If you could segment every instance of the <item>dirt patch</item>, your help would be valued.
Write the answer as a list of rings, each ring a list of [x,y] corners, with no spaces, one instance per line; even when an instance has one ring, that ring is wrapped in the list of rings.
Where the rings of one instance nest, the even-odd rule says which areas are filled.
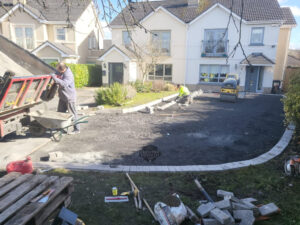
[[[82,126],[81,134],[76,136],[66,136],[61,143],[52,143],[32,156],[35,160],[51,151],[61,151],[72,156],[71,159],[62,159],[68,162],[93,162],[107,164],[138,165],[185,165],[198,164],[209,165],[251,159],[267,151],[275,145],[282,135],[284,130],[282,104],[279,96],[258,95],[239,100],[237,103],[220,102],[216,96],[204,96],[195,100],[194,104],[186,108],[180,108],[176,105],[164,111],[150,115],[141,113],[127,114],[102,114],[92,117],[87,125]],[[161,154],[156,160],[149,162],[139,156],[140,149],[148,145],[157,146]],[[90,159],[85,157],[88,152]]]

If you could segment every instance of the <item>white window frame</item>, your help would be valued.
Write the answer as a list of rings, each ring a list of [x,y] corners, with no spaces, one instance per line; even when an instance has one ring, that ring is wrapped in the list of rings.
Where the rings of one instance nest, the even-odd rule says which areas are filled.
[[[132,42],[131,38],[129,38],[129,42],[127,45],[124,41],[124,33],[128,33],[128,36],[131,37],[132,33],[133,32],[125,30],[123,31],[122,32],[122,42],[124,46],[130,46]]]
[[[58,42],[67,42],[68,38],[67,34],[68,32],[67,27],[63,26],[54,26],[55,41]],[[57,34],[58,36],[57,31],[57,29],[61,29],[62,27],[65,31],[65,40],[61,40],[57,39]]]
[[[150,80],[162,80],[171,82],[173,78],[173,64],[169,63],[164,63],[166,64],[157,63],[159,64],[151,65],[150,64],[147,66],[151,66],[155,67],[153,69],[153,76],[149,71],[147,79]],[[163,65],[163,75],[161,76],[157,76],[156,73],[156,65]],[[171,65],[171,75],[166,75],[165,73],[166,69],[166,65]],[[157,77],[163,79],[156,79]],[[153,77],[153,79],[148,78],[150,77]],[[171,78],[169,79],[164,79],[166,78]]]
[[[221,65],[217,64],[200,64],[199,67],[199,83],[204,84],[219,84],[224,83],[222,82],[226,79],[221,77],[221,67],[223,66],[228,68],[226,75],[230,73],[230,67],[229,65],[219,64]],[[201,72],[201,67],[203,66],[219,66],[220,68],[219,67],[219,72],[217,73],[218,75],[218,79],[217,77],[218,81],[217,82],[209,81],[201,81],[201,79],[213,79],[211,78],[210,78],[210,74],[214,74],[213,73],[207,72],[207,76],[203,76]],[[220,81],[220,79],[225,79],[222,81]]]
[[[172,38],[172,34],[171,30],[151,30],[151,43],[154,47],[156,45],[153,42],[153,37],[155,34],[153,33],[159,33],[168,32],[170,34],[169,47],[169,52],[161,52],[162,56],[163,55],[171,56],[171,48]],[[161,49],[162,43],[160,43],[160,51],[162,48]]]
[[[251,30],[250,45],[251,46],[260,46],[264,45],[264,39],[265,27],[252,27]],[[259,43],[254,43],[253,40],[253,31],[256,30],[262,30],[262,41]]]
[[[93,36],[89,36],[88,39],[88,49],[91,50],[98,50],[98,46],[97,39],[93,34]]]
[[[15,24],[10,26],[13,39],[14,42],[17,43],[17,39],[15,31],[16,28],[20,28],[22,29],[23,39],[24,48],[27,49],[26,39],[25,28],[31,28],[33,33],[33,47],[32,49],[28,49],[28,50],[32,50],[36,48],[36,41],[35,26],[32,24]]]

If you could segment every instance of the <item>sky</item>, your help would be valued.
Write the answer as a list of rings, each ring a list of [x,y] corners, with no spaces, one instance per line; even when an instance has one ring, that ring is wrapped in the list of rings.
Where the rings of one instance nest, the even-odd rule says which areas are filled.
[[[293,28],[291,38],[290,44],[290,48],[295,49],[300,49],[300,0],[278,0],[281,6],[286,6],[290,7],[297,22],[298,26],[295,28]],[[111,34],[109,28],[106,27],[106,22],[102,20],[104,19],[102,18],[100,18],[102,24],[104,28],[105,36],[106,39],[110,39],[111,38]],[[116,5],[117,0],[110,0],[113,4],[115,3]],[[100,6],[101,4],[101,0],[98,0],[99,4]]]

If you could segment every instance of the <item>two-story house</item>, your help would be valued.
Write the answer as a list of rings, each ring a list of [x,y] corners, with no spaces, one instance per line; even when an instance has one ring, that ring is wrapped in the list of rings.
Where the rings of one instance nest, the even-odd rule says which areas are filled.
[[[56,61],[63,61],[69,63],[95,63],[103,46],[103,40],[104,34],[94,5],[91,0],[87,0],[83,1],[79,0],[66,1],[62,0],[40,1],[32,0],[0,0],[0,34],[11,40],[24,48],[28,50],[48,63]]]
[[[112,47],[102,54],[99,59],[102,63],[104,71],[103,81],[109,84],[117,81],[126,83],[141,78],[142,74],[138,65],[140,62],[136,56],[134,46],[139,45],[142,49],[148,45],[142,43],[151,43],[163,53],[163,57],[159,58],[147,75],[148,80],[163,80],[187,85],[193,88],[200,88],[218,91],[227,74],[232,73],[240,75],[240,89],[251,92],[271,92],[273,80],[282,80],[286,61],[291,29],[297,24],[289,8],[281,8],[276,0],[245,0],[241,19],[242,5],[242,0],[167,0],[160,1],[133,3],[131,12],[127,6],[111,23],[112,33]],[[149,59],[145,59],[145,63],[149,63]],[[234,47],[240,42],[241,46]],[[136,26],[137,20],[140,26]]]

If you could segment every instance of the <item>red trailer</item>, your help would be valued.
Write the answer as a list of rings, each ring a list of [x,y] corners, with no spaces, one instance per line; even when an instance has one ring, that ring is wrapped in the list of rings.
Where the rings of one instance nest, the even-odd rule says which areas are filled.
[[[27,115],[32,107],[42,102],[41,97],[42,94],[50,83],[51,77],[50,75],[41,75],[39,76],[13,77],[9,77],[9,76],[2,78],[2,86],[0,83],[0,136],[1,138],[10,133],[15,132],[20,133],[23,126],[29,125],[29,119]]]

